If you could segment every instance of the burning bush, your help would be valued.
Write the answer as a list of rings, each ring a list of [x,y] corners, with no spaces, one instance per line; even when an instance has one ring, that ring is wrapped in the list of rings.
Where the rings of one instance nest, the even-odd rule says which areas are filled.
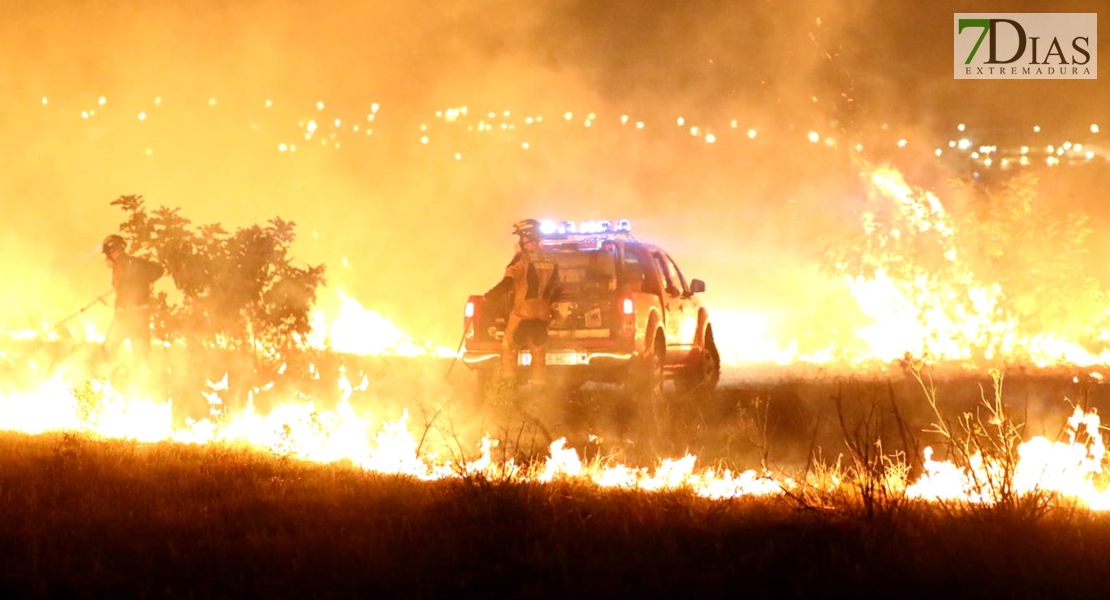
[[[162,207],[149,212],[141,195],[124,195],[111,202],[129,215],[119,228],[131,238],[131,251],[150,254],[162,264],[181,296],[179,303],[171,303],[167,293],[159,292],[155,299],[154,325],[157,336],[170,341],[181,340],[234,351],[263,352],[276,355],[303,348],[305,337],[311,330],[310,315],[319,286],[324,283],[325,265],[298,267],[290,264],[289,247],[295,238],[295,223],[275,217],[264,226],[254,225],[228,232],[219,223],[195,226],[176,209]]]
[[[994,189],[958,182],[955,193],[962,202],[956,209],[947,208],[933,193],[910,186],[895,169],[864,167],[868,188],[868,209],[862,217],[862,232],[828,251],[824,267],[847,280],[860,307],[879,324],[859,333],[878,357],[894,359],[905,353],[957,360],[1009,357],[1041,363],[1084,361],[1090,351],[1103,352],[1098,334],[1106,328],[1107,291],[1102,284],[1090,276],[1086,245],[1091,232],[1085,213],[1061,214],[1036,198],[1036,176],[1024,172]]]

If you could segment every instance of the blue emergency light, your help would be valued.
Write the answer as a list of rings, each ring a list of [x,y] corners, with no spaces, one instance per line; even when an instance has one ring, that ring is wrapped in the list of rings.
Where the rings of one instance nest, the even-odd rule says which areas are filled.
[[[571,221],[559,221],[545,220],[540,222],[540,230],[543,235],[601,234],[614,233],[627,233],[631,231],[631,224],[629,219],[620,219],[615,221],[607,220],[591,220],[578,223]]]

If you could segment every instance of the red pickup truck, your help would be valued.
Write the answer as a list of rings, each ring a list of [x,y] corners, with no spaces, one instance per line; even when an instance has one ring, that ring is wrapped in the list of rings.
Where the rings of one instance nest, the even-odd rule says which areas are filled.
[[[591,222],[581,224],[542,222],[544,250],[558,263],[562,290],[554,305],[546,362],[551,379],[572,387],[587,382],[622,383],[635,397],[655,403],[663,400],[664,380],[672,380],[679,392],[712,395],[720,377],[720,363],[709,314],[698,295],[706,290],[703,280],[685,278],[672,258],[661,247],[633,239],[627,220]],[[501,342],[511,300],[471,295],[465,306],[463,362],[477,374],[482,386],[500,370]],[[516,375],[525,379],[532,359],[527,350],[519,351]]]

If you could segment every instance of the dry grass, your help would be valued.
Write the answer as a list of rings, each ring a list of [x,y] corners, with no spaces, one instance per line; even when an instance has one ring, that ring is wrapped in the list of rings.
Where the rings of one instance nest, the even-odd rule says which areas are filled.
[[[0,436],[0,535],[0,595],[11,597],[307,598],[312,597],[573,597],[640,594],[703,597],[808,597],[847,594],[858,597],[898,594],[995,597],[1101,596],[1110,584],[1110,564],[1097,558],[1110,539],[1110,519],[1078,510],[1034,520],[1015,520],[1002,513],[953,514],[927,505],[908,505],[892,519],[859,519],[847,510],[801,509],[787,497],[710,501],[684,491],[661,493],[603,490],[578,482],[535,483],[467,478],[429,483],[371,474],[351,467],[309,465],[237,448],[94,441],[70,434],[31,437],[9,434]],[[827,506],[852,501],[831,495],[824,499]]]

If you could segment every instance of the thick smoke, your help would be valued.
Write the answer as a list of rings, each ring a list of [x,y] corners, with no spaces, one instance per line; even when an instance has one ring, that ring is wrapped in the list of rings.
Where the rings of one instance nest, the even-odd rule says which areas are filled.
[[[951,21],[956,2],[916,6],[825,0],[794,2],[605,2],[577,0],[387,3],[209,2],[37,2],[9,7],[0,29],[4,177],[0,186],[4,215],[0,262],[8,286],[2,296],[8,325],[40,324],[65,315],[107,287],[96,244],[123,219],[107,202],[123,193],[143,194],[151,206],[179,207],[193,222],[243,226],[278,216],[299,223],[298,260],[329,265],[329,283],[377,309],[415,335],[454,346],[466,294],[483,291],[496,281],[512,247],[507,225],[524,216],[559,218],[628,217],[636,223],[638,235],[669,247],[689,276],[708,280],[711,302],[734,309],[781,312],[780,319],[819,324],[818,313],[847,300],[835,286],[820,279],[813,265],[825,246],[858,221],[858,182],[846,152],[855,142],[915,136],[931,149],[955,122],[1003,124],[1082,122],[1108,98],[1098,82],[954,82],[951,78]],[[1051,10],[1098,10],[1093,3],[1069,2]],[[466,106],[452,123],[448,111]]]

